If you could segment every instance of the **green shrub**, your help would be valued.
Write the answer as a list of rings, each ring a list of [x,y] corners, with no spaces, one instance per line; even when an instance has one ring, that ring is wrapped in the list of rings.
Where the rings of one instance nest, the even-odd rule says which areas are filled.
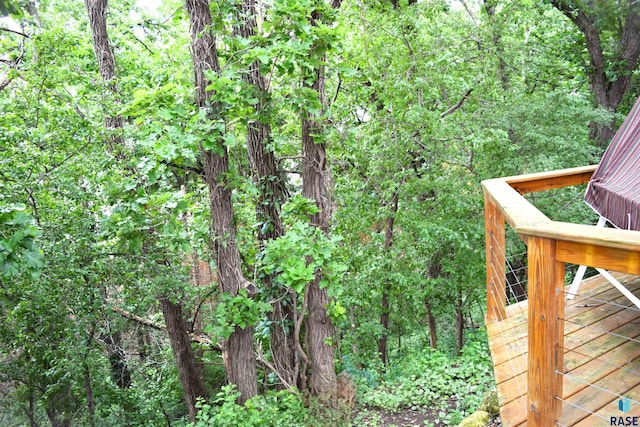
[[[442,422],[448,425],[454,425],[464,417],[477,409],[481,402],[484,392],[494,386],[491,361],[485,338],[474,336],[464,348],[460,358],[451,358],[442,352],[431,349],[421,349],[408,354],[394,363],[393,367],[375,388],[360,389],[359,402],[375,408],[393,411],[403,408],[420,409],[427,408]]]
[[[311,416],[309,412],[304,406],[300,396],[287,391],[269,392],[264,395],[259,395],[247,401],[244,405],[240,405],[235,402],[240,393],[235,390],[235,385],[223,386],[211,405],[204,402],[199,403],[199,411],[195,422],[188,427],[208,427],[212,426],[219,427],[290,427],[311,425],[310,420]]]

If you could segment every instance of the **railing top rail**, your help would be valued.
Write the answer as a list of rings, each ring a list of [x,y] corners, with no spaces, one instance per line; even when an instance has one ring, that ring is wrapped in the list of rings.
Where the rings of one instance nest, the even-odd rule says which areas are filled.
[[[517,233],[521,235],[543,237],[569,242],[590,245],[598,247],[621,249],[625,251],[640,252],[640,232],[553,221],[546,216],[521,195],[525,193],[540,191],[587,183],[596,166],[590,166],[486,180],[482,182],[483,189],[486,195],[504,215],[505,219]]]
[[[542,191],[550,189],[583,184],[587,183],[598,165],[587,166],[535,173],[513,176],[509,177],[497,178],[508,183],[521,194]]]

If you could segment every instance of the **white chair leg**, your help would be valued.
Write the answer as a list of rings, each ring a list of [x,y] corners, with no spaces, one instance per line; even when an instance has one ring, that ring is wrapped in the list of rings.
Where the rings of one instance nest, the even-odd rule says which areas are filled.
[[[580,265],[572,283],[570,287],[567,295],[567,299],[572,300],[577,294],[579,288],[586,272],[587,266]],[[598,227],[604,227],[607,221],[605,217],[600,216],[598,221],[596,225]],[[619,283],[618,281],[618,285],[623,286]]]
[[[587,266],[580,265],[570,287],[567,295],[567,299],[572,300],[577,294],[578,290],[586,272]]]
[[[616,279],[607,271],[603,269],[597,268],[596,270],[608,281],[613,285],[626,297],[637,307],[640,309],[640,300],[632,293],[626,288]]]

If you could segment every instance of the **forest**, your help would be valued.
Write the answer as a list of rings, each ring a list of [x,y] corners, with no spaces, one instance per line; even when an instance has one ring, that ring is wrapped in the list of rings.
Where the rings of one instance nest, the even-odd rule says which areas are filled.
[[[633,0],[255,0],[0,0],[0,426],[314,426],[455,425],[477,409],[494,384],[485,328],[485,250],[482,179],[595,164],[640,92],[640,2]],[[580,188],[537,198],[536,203],[551,214],[573,221],[592,222]],[[514,246],[514,264],[526,262]]]

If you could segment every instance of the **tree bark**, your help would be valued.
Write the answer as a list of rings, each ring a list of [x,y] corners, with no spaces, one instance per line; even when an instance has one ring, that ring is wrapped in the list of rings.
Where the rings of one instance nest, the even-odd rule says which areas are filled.
[[[26,6],[27,11],[31,17],[32,17],[37,27],[41,29],[42,25],[39,14],[36,2],[35,0],[29,0]]]
[[[243,80],[253,87],[259,100],[253,111],[255,118],[248,121],[246,142],[252,178],[260,193],[256,209],[256,218],[259,225],[258,238],[261,244],[284,235],[284,229],[279,211],[286,198],[285,178],[279,169],[274,151],[266,148],[271,141],[271,128],[269,122],[259,118],[266,110],[267,84],[261,72],[257,61],[250,65],[247,73],[243,75]],[[271,334],[270,347],[275,369],[286,384],[295,384],[298,374],[296,367],[297,352],[293,333],[294,327],[293,323],[295,307],[287,289],[279,289],[273,282],[273,275],[268,275],[263,280],[264,289],[274,298],[273,310],[268,316],[271,323]],[[256,10],[254,0],[246,0],[238,5],[240,23],[237,31],[242,37],[249,38],[256,34]],[[285,388],[283,383],[278,388]]]
[[[191,282],[195,289],[211,286],[213,282],[213,275],[209,264],[199,259],[197,251],[195,249],[191,255]],[[192,337],[206,337],[202,323],[201,309],[206,304],[213,308],[213,302],[205,299],[211,296],[207,294],[204,298],[196,297],[196,307],[193,312],[188,315],[188,318],[191,319],[191,324],[187,323],[188,328],[192,333]],[[194,354],[196,361],[199,375],[204,381],[205,375],[204,365],[202,362],[206,348],[201,346]]]
[[[164,317],[167,330],[174,356],[178,373],[190,419],[193,423],[197,412],[196,405],[198,398],[206,398],[206,392],[199,368],[196,363],[188,332],[186,323],[183,317],[180,303],[173,303],[167,296],[159,297],[160,306]]]
[[[461,291],[458,291],[458,294],[456,304],[456,328],[457,356],[460,356],[464,345],[464,304]]]
[[[85,359],[84,371],[84,383],[86,395],[88,415],[89,419],[89,427],[95,427],[95,402],[92,388],[91,383],[91,372],[88,367]]]
[[[431,308],[431,304],[426,300],[424,304],[425,307],[428,327],[429,327],[429,341],[430,347],[436,349],[437,347],[437,336],[436,321]]]
[[[386,369],[388,362],[387,340],[389,332],[389,306],[390,282],[386,279],[383,284],[381,307],[382,312],[380,318],[380,323],[382,327],[382,335],[378,341],[378,353],[384,368]],[[387,220],[385,231],[385,239],[383,249],[384,253],[388,254],[393,243],[394,224],[396,215],[398,211],[398,201],[400,188],[398,188],[393,195],[390,203],[391,211]],[[403,184],[401,183],[399,187]]]
[[[564,0],[552,0],[552,4],[579,28],[584,35],[590,59],[590,66],[587,70],[591,91],[594,96],[597,106],[615,114],[625,94],[631,87],[631,77],[638,64],[640,56],[640,7],[630,2],[621,2],[628,7],[626,16],[620,17],[624,23],[618,27],[610,29],[617,37],[618,41],[617,54],[612,58],[608,60],[604,56],[601,37],[603,30],[595,24],[599,21],[605,21],[596,15],[593,8],[586,4],[582,9],[576,2],[571,2]],[[603,149],[609,144],[616,131],[615,118],[607,123],[590,123],[590,138],[596,141],[599,147]]]
[[[33,394],[33,390],[29,389],[29,405],[28,409],[24,408],[23,407],[24,411],[29,419],[30,423],[30,427],[40,427],[35,418],[35,399]]]
[[[389,330],[389,293],[387,289],[389,285],[387,280],[383,284],[383,288],[381,300],[381,307],[380,324],[382,328],[382,334],[378,341],[378,354],[381,360],[385,372],[388,364],[387,354],[388,356],[387,345]]]
[[[233,222],[233,209],[231,199],[231,189],[226,181],[229,170],[229,158],[227,148],[224,144],[220,135],[213,135],[217,140],[214,150],[203,148],[205,181],[209,189],[211,225],[214,238],[214,253],[221,291],[235,296],[242,288],[255,290],[255,287],[242,275],[240,254],[236,244],[236,231]],[[213,120],[221,120],[220,108],[207,90],[208,80],[204,71],[220,72],[220,67],[218,61],[215,40],[211,32],[212,22],[208,0],[186,0],[186,7],[189,15],[196,95],[196,102],[199,108],[210,108],[209,118]],[[241,394],[238,400],[241,404],[257,394],[257,378],[255,366],[255,355],[253,349],[253,329],[249,327],[242,329],[237,327],[223,346],[223,357],[229,382],[235,384]]]
[[[191,420],[194,421],[196,412],[195,404],[197,399],[206,397],[203,381],[198,369],[197,363],[190,344],[191,340],[183,318],[180,305],[171,302],[165,297],[160,297],[159,301],[163,312],[168,334],[172,347],[187,407]],[[116,81],[116,63],[108,37],[106,16],[108,0],[84,0],[87,10],[92,31],[94,49],[100,75],[117,102],[118,92]],[[122,388],[128,388],[131,383],[131,378],[126,362],[125,354],[121,347],[120,333],[116,330],[105,337],[113,374],[116,383]],[[107,115],[104,120],[106,129],[117,130],[123,127],[122,117]],[[112,153],[116,147],[123,147],[122,137],[117,134],[112,134],[109,141],[109,149]]]
[[[309,284],[308,307],[309,315],[308,322],[309,344],[311,367],[311,376],[309,382],[309,386],[312,393],[317,396],[328,397],[335,395],[337,386],[337,377],[335,372],[333,339],[334,329],[332,322],[327,313],[326,308],[330,301],[326,288],[320,289],[321,272],[317,272],[314,280]],[[303,152],[302,175],[303,186],[302,195],[315,201],[320,210],[311,217],[311,224],[325,232],[328,232],[331,209],[329,201],[329,172],[326,160],[326,150],[324,142],[315,141],[315,135],[320,133],[317,123],[305,113],[302,120],[302,138]],[[318,93],[320,98],[324,99],[324,70],[318,70],[316,82],[312,86]]]
[[[103,339],[107,346],[107,352],[111,367],[112,378],[119,388],[124,389],[131,387],[131,374],[128,368],[127,361],[127,357],[122,342],[122,335],[119,330],[113,331],[110,330],[111,326],[110,320],[107,320],[108,333],[104,334]]]
[[[71,420],[63,417],[65,416],[60,413],[50,404],[46,409],[47,416],[51,424],[51,427],[71,427]]]
[[[484,0],[484,6],[483,8],[487,14],[491,30],[492,43],[495,50],[495,53],[498,60],[498,67],[497,71],[502,87],[505,92],[510,88],[510,82],[507,65],[504,59],[504,49],[501,38],[502,34],[501,29],[497,28],[496,9],[496,0]]]
[[[311,364],[311,374],[309,385],[311,392],[315,395],[321,396],[335,394],[337,387],[337,379],[334,362],[334,348],[329,340],[333,337],[334,330],[333,325],[325,309],[330,300],[326,290],[320,288],[321,273],[317,272],[315,279],[309,284],[308,303],[309,315],[308,322],[309,344],[309,353]],[[329,172],[326,161],[326,150],[324,142],[316,141],[314,135],[319,134],[319,127],[310,115],[305,112],[302,119],[302,145],[303,159],[302,166],[303,196],[316,202],[320,212],[311,216],[311,224],[328,233],[330,213],[330,207],[328,201],[328,188]],[[316,73],[316,78],[312,88],[316,90],[321,101],[324,106],[324,71],[321,67]]]
[[[116,76],[115,68],[116,70],[115,60],[108,37],[106,15],[107,12],[108,0],[85,0],[85,2],[92,31],[94,50],[100,75],[112,94],[117,100],[118,90],[115,80]],[[107,115],[104,120],[104,124],[107,129],[118,130],[123,127],[123,121],[121,116],[113,116]],[[111,152],[117,146],[122,146],[123,141],[121,135],[113,134],[110,141],[110,146]]]
[[[308,326],[311,367],[311,376],[309,382],[310,391],[315,395],[323,397],[331,397],[336,394],[337,384],[334,361],[335,351],[332,341],[334,332],[333,324],[327,313],[326,308],[330,301],[326,288],[320,289],[321,272],[317,272],[315,278],[309,285],[308,307],[309,311]],[[331,208],[329,202],[329,172],[327,164],[325,143],[316,141],[314,134],[319,134],[319,127],[315,121],[305,113],[302,120],[302,135],[303,157],[302,174],[303,186],[302,195],[315,201],[320,211],[311,217],[311,224],[328,233]],[[324,101],[324,70],[319,69],[313,87],[317,92],[321,100]]]
[[[115,61],[108,37],[106,15],[108,0],[85,0],[89,20],[92,33],[94,51],[100,75],[109,88],[113,95],[117,96],[118,90],[115,81]],[[104,336],[104,341],[107,345],[107,351],[111,364],[113,377],[120,388],[129,388],[131,381],[125,355],[121,347],[120,333],[116,331]],[[114,117],[107,115],[104,120],[106,129],[121,129],[123,124],[121,117]],[[113,135],[108,141],[109,151],[113,151],[115,146],[122,146],[123,142],[121,136]],[[29,6],[34,7],[31,1]]]
[[[336,396],[337,386],[337,377],[335,371],[334,327],[327,313],[326,308],[331,301],[326,288],[321,288],[320,283],[322,276],[322,272],[316,272],[316,277],[308,286],[308,319],[309,353],[311,364],[311,375],[309,381],[309,386],[311,393],[324,399],[332,399]],[[330,173],[327,162],[326,147],[322,137],[322,127],[317,118],[307,111],[302,112],[302,183],[302,196],[314,200],[320,211],[310,217],[311,224],[326,233],[328,232],[332,209],[330,189]],[[302,83],[316,92],[321,105],[326,107],[325,86],[325,72],[324,65],[319,65],[314,72],[312,85]],[[312,25],[322,20],[322,15],[315,9],[312,14]],[[340,6],[340,2],[334,0],[332,4],[334,8]]]

